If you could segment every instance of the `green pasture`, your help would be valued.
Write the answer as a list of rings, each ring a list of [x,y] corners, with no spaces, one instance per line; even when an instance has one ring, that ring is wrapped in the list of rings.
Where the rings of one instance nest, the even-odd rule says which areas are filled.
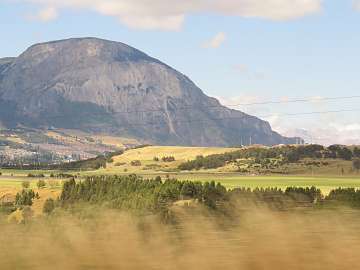
[[[5,187],[10,187],[21,188],[22,182],[26,181],[30,181],[30,185],[33,189],[36,185],[36,180],[32,180],[20,178],[10,177],[0,177],[0,188]]]
[[[230,189],[241,187],[244,187],[253,189],[257,187],[261,188],[272,187],[277,187],[283,189],[294,186],[299,187],[309,187],[314,186],[320,189],[325,193],[327,193],[331,190],[341,187],[346,188],[360,188],[360,177],[321,177],[299,176],[230,176],[224,176],[219,177],[214,176],[212,177],[205,177],[197,176],[192,179],[193,180],[204,182],[214,180],[215,182],[219,182],[227,188]]]
[[[173,173],[169,174],[163,173],[150,173],[148,174],[140,174],[145,178],[154,178],[159,174],[164,180],[166,177],[175,178],[182,180],[186,180],[206,182],[212,181],[219,182],[227,188],[230,189],[242,187],[253,189],[257,187],[261,188],[272,187],[277,187],[283,189],[294,186],[299,187],[309,187],[314,186],[321,189],[325,193],[340,187],[347,188],[360,188],[360,175],[344,176],[313,176],[309,175],[305,176],[285,176],[281,175],[265,176],[244,176],[239,174],[229,173]],[[3,171],[3,175],[0,178],[0,187],[21,187],[21,183],[24,181],[31,181],[31,186],[36,186],[36,182],[40,179],[26,177],[26,175],[32,171]],[[34,171],[31,173],[44,173],[47,177],[41,179],[46,180],[52,179],[48,177],[50,173],[49,171]],[[81,176],[90,175],[95,172],[82,172]],[[122,173],[124,176],[126,173]]]

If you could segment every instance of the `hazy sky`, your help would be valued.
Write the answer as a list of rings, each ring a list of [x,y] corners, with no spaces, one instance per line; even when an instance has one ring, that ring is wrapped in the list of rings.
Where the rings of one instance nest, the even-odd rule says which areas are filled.
[[[217,97],[225,104],[232,104],[312,98],[313,102],[257,105],[234,107],[269,120],[275,129],[288,135],[299,134],[310,140],[326,143],[360,143],[360,102],[360,98],[325,101],[319,101],[318,97],[333,97],[360,96],[360,1],[344,0],[0,0],[0,57],[16,56],[34,43],[72,37],[92,36],[124,42],[137,48],[163,61],[189,76],[206,94]],[[359,110],[351,112],[289,116],[283,114],[317,112],[330,110]]]

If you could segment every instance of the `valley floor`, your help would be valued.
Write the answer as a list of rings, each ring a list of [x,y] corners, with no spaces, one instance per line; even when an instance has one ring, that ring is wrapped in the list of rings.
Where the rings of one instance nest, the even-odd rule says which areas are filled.
[[[255,188],[277,187],[285,190],[288,187],[309,187],[314,186],[322,190],[322,192],[326,193],[333,189],[341,187],[346,188],[360,188],[360,175],[342,176],[320,175],[322,176],[300,175],[282,175],[260,176],[247,176],[237,173],[208,173],[204,172],[194,173],[187,173],[160,173],[138,174],[146,178],[155,178],[156,176],[160,176],[164,179],[169,178],[175,178],[181,180],[185,180],[205,182],[213,181],[218,182],[227,188],[230,189],[242,187],[254,189]],[[32,187],[36,187],[36,182],[41,178],[30,178],[26,176],[28,172],[22,171],[3,171],[3,175],[0,178],[0,190],[3,188],[12,188],[21,189],[21,185],[23,181],[30,181]],[[90,172],[84,172],[79,175],[80,179],[88,175],[101,174],[98,172],[94,173]],[[61,180],[47,176],[43,179],[46,181],[58,181],[60,182],[65,179]],[[45,171],[40,171],[43,173],[50,173]],[[118,175],[126,175],[124,172]]]

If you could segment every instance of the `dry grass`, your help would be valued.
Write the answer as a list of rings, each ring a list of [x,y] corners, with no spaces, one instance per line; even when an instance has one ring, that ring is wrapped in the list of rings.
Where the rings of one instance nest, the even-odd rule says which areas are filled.
[[[97,143],[101,143],[105,145],[121,148],[128,144],[132,145],[136,145],[140,143],[135,139],[120,137],[97,134],[95,135],[76,130],[60,129],[61,133],[54,131],[47,132],[47,135],[61,141],[69,143],[76,143],[78,138],[79,139],[91,138],[94,139]],[[62,133],[63,133],[69,136],[64,136]]]
[[[238,148],[231,148],[209,147],[190,147],[168,146],[151,146],[143,148],[134,149],[127,151],[123,154],[119,156],[113,158],[114,162],[109,164],[108,165],[106,171],[122,171],[125,169],[129,172],[142,172],[157,171],[173,169],[177,168],[178,165],[186,161],[195,159],[197,156],[201,155],[206,156],[214,154],[220,154],[224,153],[238,150]],[[162,162],[161,159],[163,157],[167,157],[171,156],[175,157],[175,162]],[[143,165],[138,167],[130,165],[131,161],[135,160],[140,160]],[[160,158],[160,161],[154,161],[154,157]],[[157,169],[148,169],[152,166]]]
[[[34,191],[34,192],[39,194],[40,198],[33,200],[33,205],[30,207],[36,217],[42,215],[43,206],[45,202],[48,198],[56,199],[60,196],[61,192],[61,186],[54,188],[46,187],[48,188],[38,189],[35,181],[31,181],[31,187]],[[13,182],[13,185],[11,185],[11,181],[9,181],[8,185],[0,185],[0,202],[14,202],[16,194],[22,190],[21,182]],[[16,211],[8,218],[10,219],[14,218],[19,223],[22,219],[22,211]]]
[[[127,145],[136,145],[140,143],[137,140],[128,138],[118,137],[103,135],[96,135],[91,137],[102,142],[103,144],[113,146],[120,148],[124,148],[126,144]]]
[[[358,232],[360,221],[358,212],[340,211],[333,211],[306,213],[272,212],[264,209],[255,208],[241,214],[241,220],[229,226],[219,226],[215,220],[202,213],[191,215],[184,213],[177,227],[163,225],[151,217],[140,219],[124,214],[111,212],[101,213],[94,219],[83,220],[63,215],[23,225],[0,224],[0,264],[2,269],[66,269],[70,270],[91,269],[115,269],[138,270],[142,269],[175,270],[185,269],[192,270],[261,270],[265,269],[270,270],[322,270],[359,269],[358,251],[360,247],[360,236]]]

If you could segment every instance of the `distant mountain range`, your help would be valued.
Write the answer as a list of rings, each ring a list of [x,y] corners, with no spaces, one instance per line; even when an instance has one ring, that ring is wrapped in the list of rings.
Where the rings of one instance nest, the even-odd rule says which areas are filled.
[[[0,121],[2,126],[9,127],[23,126],[45,130],[59,128],[79,130],[90,133],[97,133],[134,138],[142,142],[165,145],[228,146],[244,144],[258,144],[271,145],[296,143],[298,139],[284,137],[272,130],[269,123],[239,111],[222,106],[216,99],[206,96],[189,78],[163,63],[136,49],[122,43],[92,38],[75,38],[33,45],[18,57],[0,59]]]

